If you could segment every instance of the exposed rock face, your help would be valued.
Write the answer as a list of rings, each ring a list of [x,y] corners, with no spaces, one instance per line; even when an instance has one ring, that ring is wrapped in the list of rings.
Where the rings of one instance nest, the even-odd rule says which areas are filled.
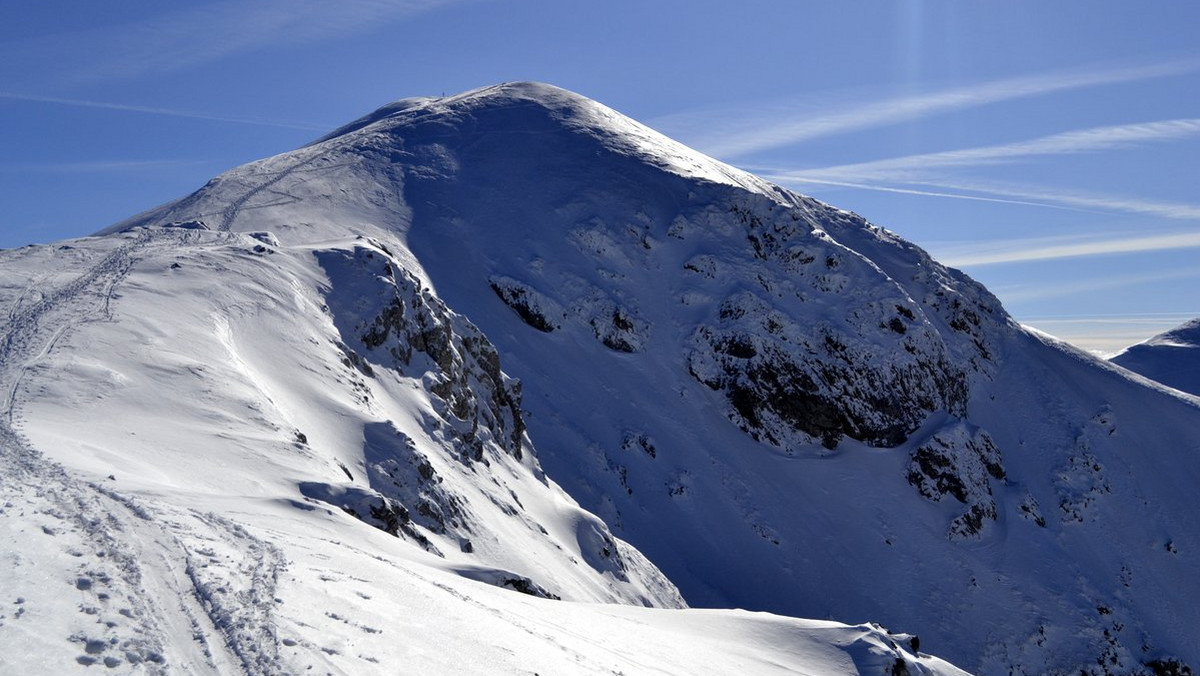
[[[343,251],[321,252],[321,263],[332,276],[351,274],[375,278],[377,295],[345,298],[334,287],[329,296],[330,307],[346,342],[355,353],[369,352],[375,360],[410,376],[422,378],[426,387],[445,405],[439,413],[456,438],[463,460],[486,462],[485,447],[490,443],[521,459],[525,427],[520,408],[520,384],[501,373],[498,353],[477,328],[461,316],[453,314],[409,272],[399,267],[381,247],[361,246],[350,255]]]
[[[548,333],[560,329],[565,313],[557,303],[527,284],[506,276],[494,276],[489,280],[491,288],[502,301],[516,312],[525,323],[540,331]]]
[[[597,289],[588,289],[578,297],[570,299],[570,309],[566,310],[559,302],[529,285],[507,276],[494,276],[488,283],[497,296],[517,314],[525,323],[541,332],[548,333],[558,330],[566,323],[589,327],[597,340],[606,347],[617,352],[631,353],[642,351],[650,324],[636,315],[633,311],[618,304]]]
[[[450,443],[460,463],[488,465],[503,452],[520,461],[525,441],[519,384],[503,375],[496,350],[472,324],[452,313],[379,244],[366,242],[352,250],[319,251],[319,261],[332,279],[358,279],[353,297],[335,286],[327,292],[328,306],[342,335],[348,362],[371,379],[384,367],[419,383],[429,392],[440,419],[433,424],[439,436]],[[391,534],[413,540],[430,552],[441,554],[424,532],[442,535],[470,553],[476,532],[468,498],[446,488],[437,468],[410,437],[386,421],[365,426],[363,454],[370,489],[311,485],[301,487],[307,496],[330,503]],[[514,516],[521,510],[519,499],[510,491],[503,510]],[[365,400],[370,388],[360,385]]]
[[[1003,480],[1005,476],[1000,454],[989,435],[981,430],[973,429],[966,423],[958,421],[949,424],[912,452],[907,475],[908,481],[926,498],[939,503],[948,495],[966,506],[967,511],[953,520],[948,533],[951,539],[977,538],[988,523],[996,520],[997,510],[991,487],[992,480]]]
[[[759,263],[754,279],[756,288],[740,290],[718,303],[716,315],[693,333],[688,364],[692,375],[712,389],[724,392],[731,404],[730,418],[756,440],[793,452],[796,447],[816,441],[833,450],[843,436],[881,447],[899,446],[935,410],[964,416],[968,395],[967,374],[972,364],[956,364],[945,342],[922,309],[898,283],[866,286],[858,280],[880,277],[879,267],[830,238],[809,213],[750,202],[731,206],[731,212],[746,229],[746,237]],[[684,269],[706,279],[718,280],[730,273],[726,264],[710,256],[699,256],[687,262]],[[968,318],[962,320],[965,327],[973,327]]]
[[[724,302],[716,327],[704,326],[695,333],[688,367],[696,378],[713,389],[725,392],[733,409],[731,418],[755,439],[789,450],[815,439],[831,450],[843,436],[877,446],[891,447],[900,444],[935,410],[963,411],[967,399],[963,373],[952,366],[934,343],[922,344],[915,331],[911,337],[895,332],[894,346],[880,345],[829,325],[804,327],[749,293]],[[903,320],[893,316],[889,321],[904,327]]]

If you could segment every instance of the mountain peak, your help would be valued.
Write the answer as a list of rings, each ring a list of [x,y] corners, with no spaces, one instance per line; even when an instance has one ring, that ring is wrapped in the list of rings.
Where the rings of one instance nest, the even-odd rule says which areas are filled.
[[[455,135],[463,139],[486,134],[547,134],[564,133],[592,140],[600,145],[584,151],[592,155],[601,149],[636,158],[675,174],[740,187],[764,195],[777,195],[781,191],[761,179],[702,154],[586,96],[549,84],[530,81],[517,81],[486,86],[450,96],[405,98],[386,105],[318,139],[310,147],[337,140],[344,141],[355,134],[387,131],[405,136],[415,142],[445,140],[448,144]],[[435,138],[422,138],[421,129],[427,130]]]
[[[502,107],[520,103],[538,105],[548,109],[559,108],[569,101],[579,106],[591,100],[564,89],[543,83],[526,81],[502,83],[486,86],[453,95],[406,97],[387,104],[327,134],[309,145],[314,145],[349,134],[379,122],[413,113],[424,114],[447,114],[472,108],[485,107]]]
[[[311,241],[340,237],[348,230],[357,233],[402,229],[410,218],[415,186],[446,179],[459,184],[481,179],[491,188],[510,182],[512,191],[537,184],[539,193],[565,191],[557,198],[566,199],[581,184],[621,184],[632,199],[654,184],[666,191],[664,182],[698,181],[700,185],[734,188],[781,205],[798,205],[802,198],[753,175],[702,154],[594,100],[556,86],[535,82],[512,82],[487,86],[450,96],[404,98],[384,106],[299,149],[238,167],[222,174],[191,195],[104,229],[102,235],[141,226],[199,220],[208,228],[220,230],[294,230],[303,222],[303,239]],[[277,205],[271,196],[283,191],[289,199]],[[253,211],[257,219],[242,218]]]
[[[502,103],[508,101],[524,101],[535,102],[548,106],[598,104],[585,96],[551,84],[534,81],[514,81],[494,84],[467,91],[447,97],[442,97],[442,100],[478,100],[493,103]]]

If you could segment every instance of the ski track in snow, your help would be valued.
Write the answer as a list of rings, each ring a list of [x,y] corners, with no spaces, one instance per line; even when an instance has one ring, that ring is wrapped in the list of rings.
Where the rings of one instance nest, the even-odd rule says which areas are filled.
[[[271,177],[254,186],[232,201],[222,212],[222,221],[218,228],[221,232],[230,232],[234,222],[252,199],[262,192],[271,188],[300,170],[342,149],[347,143],[328,143],[323,151],[314,153],[310,153],[305,157],[278,171],[265,174]],[[295,196],[283,192],[283,196],[296,201]],[[278,206],[273,204],[268,204],[260,206]]]
[[[76,663],[154,674],[179,672],[192,674],[273,673],[281,671],[271,621],[273,591],[284,560],[278,550],[226,518],[143,503],[96,483],[80,480],[33,448],[20,432],[21,385],[27,371],[52,352],[60,339],[80,323],[109,320],[117,287],[138,260],[138,252],[165,239],[175,246],[188,235],[159,232],[141,232],[103,257],[83,274],[29,303],[36,279],[12,303],[0,348],[0,387],[5,394],[0,416],[0,535],[26,539],[33,522],[41,522],[41,535],[60,539],[62,548],[23,549],[44,582],[50,571],[78,573],[60,582],[74,585],[81,596],[75,626],[94,616],[94,626],[62,636],[63,650],[43,656],[47,672],[58,671],[71,643],[79,644]],[[6,602],[20,605],[14,620],[0,614],[0,636],[20,633],[19,620],[51,591],[23,585],[34,572],[18,572],[2,586]],[[221,556],[207,542],[236,545],[235,552]],[[27,562],[14,553],[18,565]],[[7,661],[0,650],[0,667]]]
[[[148,234],[142,234],[133,242],[125,244],[106,256],[101,261],[74,280],[43,296],[41,300],[24,310],[19,309],[31,288],[26,288],[9,312],[9,326],[0,347],[0,377],[5,383],[4,418],[7,425],[13,425],[18,390],[28,368],[48,354],[71,324],[61,317],[84,317],[83,322],[109,318],[111,302],[115,286],[126,274],[133,263],[130,252],[150,239]]]

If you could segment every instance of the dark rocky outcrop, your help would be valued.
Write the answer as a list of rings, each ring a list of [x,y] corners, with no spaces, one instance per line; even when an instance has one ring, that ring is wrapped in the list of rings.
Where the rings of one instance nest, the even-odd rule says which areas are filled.
[[[927,499],[938,503],[948,496],[967,506],[967,510],[952,521],[947,534],[954,540],[977,538],[988,524],[996,520],[997,510],[991,487],[992,480],[1003,480],[1005,476],[1000,454],[989,435],[984,430],[972,429],[966,422],[956,421],[945,426],[913,451],[907,471],[908,481]],[[1036,500],[1030,508],[1036,510]]]
[[[322,264],[331,275],[354,274],[374,281],[374,289],[344,298],[335,286],[327,299],[345,343],[370,356],[371,360],[418,379],[445,405],[441,412],[448,433],[456,437],[464,461],[485,461],[485,448],[490,442],[519,459],[523,452],[525,425],[521,412],[519,383],[502,374],[497,351],[478,329],[466,319],[449,311],[415,276],[400,267],[383,251],[373,246],[361,246],[352,251],[328,251],[318,253]]]
[[[846,331],[831,323],[815,327],[802,325],[749,292],[727,300],[721,307],[716,326],[702,326],[693,337],[689,366],[693,375],[708,387],[725,393],[732,408],[730,416],[739,427],[758,440],[788,450],[814,439],[832,450],[844,436],[875,446],[892,447],[900,444],[935,410],[963,413],[968,395],[964,373],[951,364],[938,342],[920,331],[891,334],[893,346]]]

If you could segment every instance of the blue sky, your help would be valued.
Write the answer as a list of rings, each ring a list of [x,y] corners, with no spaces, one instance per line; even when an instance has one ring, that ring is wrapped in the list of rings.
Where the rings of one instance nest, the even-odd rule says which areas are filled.
[[[1018,319],[1090,349],[1111,351],[1200,314],[1200,15],[1200,3],[1185,0],[1136,3],[1104,0],[994,1],[616,0],[590,3],[553,0],[277,0],[194,2],[46,0],[5,5],[0,17],[0,248],[82,235],[184,194],[231,166],[294,148],[393,99],[458,91],[507,80],[542,80],[588,95],[711,155],[862,215],[908,238],[987,284]]]

